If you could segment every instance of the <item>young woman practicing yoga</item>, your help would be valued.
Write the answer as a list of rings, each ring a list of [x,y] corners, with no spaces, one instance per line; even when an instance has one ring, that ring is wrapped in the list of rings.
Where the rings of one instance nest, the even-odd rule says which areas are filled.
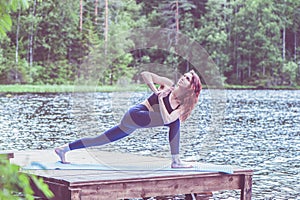
[[[129,135],[137,129],[140,128],[147,128],[161,126],[165,126],[169,127],[169,140],[172,159],[171,168],[180,168],[193,167],[180,161],[179,156],[180,124],[181,121],[185,121],[191,113],[197,102],[202,86],[198,76],[192,69],[192,71],[185,73],[179,80],[176,85],[169,79],[150,72],[142,72],[141,74],[145,82],[154,93],[147,99],[141,103],[131,108],[127,111],[118,125],[95,137],[80,139],[55,149],[56,154],[60,157],[62,163],[67,163],[65,155],[68,151],[84,148],[103,145],[120,139]],[[160,87],[156,88],[155,84],[159,85]]]

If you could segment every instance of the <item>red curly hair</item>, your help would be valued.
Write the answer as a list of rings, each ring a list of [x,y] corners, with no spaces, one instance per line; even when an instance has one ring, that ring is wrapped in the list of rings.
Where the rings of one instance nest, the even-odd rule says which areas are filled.
[[[178,98],[182,107],[183,112],[181,114],[180,119],[181,121],[185,121],[189,116],[194,108],[198,101],[199,96],[202,89],[202,85],[199,76],[193,71],[195,70],[190,70],[192,71],[188,72],[192,74],[192,78],[190,82],[190,89],[187,89],[185,95],[181,97]]]

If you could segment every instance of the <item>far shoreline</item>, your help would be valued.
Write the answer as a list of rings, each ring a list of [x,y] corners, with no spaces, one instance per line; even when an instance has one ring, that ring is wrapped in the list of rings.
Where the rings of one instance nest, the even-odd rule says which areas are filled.
[[[129,91],[135,92],[150,91],[145,84],[137,84],[119,85],[115,85],[93,86],[89,86],[67,85],[30,85],[14,84],[9,85],[0,85],[0,94],[19,93],[68,93],[101,92],[131,92]],[[237,90],[300,90],[300,86],[274,86],[270,87],[258,86],[231,85],[225,85],[221,88],[217,88],[204,85],[202,89],[214,89]]]

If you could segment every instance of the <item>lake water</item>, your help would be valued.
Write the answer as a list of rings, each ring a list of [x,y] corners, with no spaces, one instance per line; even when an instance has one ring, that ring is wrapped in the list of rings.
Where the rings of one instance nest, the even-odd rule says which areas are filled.
[[[233,165],[254,170],[253,185],[253,199],[300,199],[300,91],[260,90],[226,90],[223,96],[214,97],[214,92],[224,92],[224,91],[203,90],[198,104],[191,116],[181,127],[181,153],[184,160],[206,162],[217,164]],[[146,92],[123,93],[39,94],[24,94],[0,95],[0,150],[50,149],[82,137],[98,134],[115,125],[129,107],[140,102],[150,94]],[[101,147],[102,150],[128,152],[148,156],[154,156],[169,157],[169,149],[166,128],[160,127],[153,129],[144,129],[138,130],[131,135],[117,142]],[[239,199],[238,191],[226,191],[214,193],[214,199]]]

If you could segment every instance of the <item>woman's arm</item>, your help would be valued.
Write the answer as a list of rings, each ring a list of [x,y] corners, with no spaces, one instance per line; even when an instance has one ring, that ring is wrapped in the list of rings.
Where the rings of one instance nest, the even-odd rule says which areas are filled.
[[[180,107],[175,110],[169,114],[169,113],[166,108],[164,103],[163,98],[168,95],[169,92],[165,93],[164,92],[160,93],[158,98],[159,102],[160,113],[161,113],[163,120],[164,124],[168,124],[172,122],[173,122],[179,118],[181,113],[181,109]]]
[[[146,72],[142,72],[141,75],[144,81],[153,92],[157,95],[159,94],[159,92],[155,85],[156,84],[158,84],[163,87],[167,86],[168,87],[172,87],[173,83],[174,85],[173,81],[165,77],[160,76],[150,72],[144,71]]]

